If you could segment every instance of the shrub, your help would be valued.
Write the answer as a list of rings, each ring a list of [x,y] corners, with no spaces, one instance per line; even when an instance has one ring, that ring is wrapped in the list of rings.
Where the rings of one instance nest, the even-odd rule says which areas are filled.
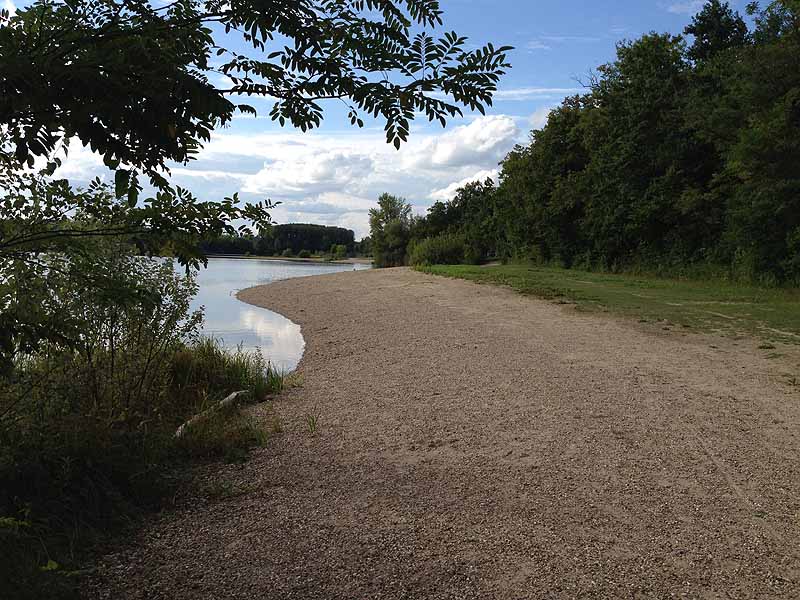
[[[340,244],[335,244],[331,246],[330,251],[331,257],[335,260],[339,260],[343,259],[347,257],[347,246]]]
[[[414,266],[421,265],[446,264],[461,264],[465,262],[467,252],[463,235],[443,234],[435,237],[412,241],[409,247],[409,263]]]
[[[311,257],[311,252],[307,250],[303,249],[297,254],[298,258],[306,259]]]
[[[287,248],[282,252],[281,256],[288,258],[290,258],[294,257],[294,254],[291,248]]]
[[[74,579],[66,575],[82,562],[87,548],[95,539],[129,522],[137,512],[157,506],[171,486],[169,474],[179,462],[192,458],[239,458],[254,444],[263,443],[265,433],[234,409],[219,412],[185,440],[173,437],[177,427],[233,391],[247,390],[251,400],[262,400],[282,387],[282,378],[258,353],[226,352],[217,342],[197,337],[202,314],[190,312],[190,301],[197,287],[192,279],[178,275],[171,263],[133,256],[120,247],[96,248],[92,254],[94,285],[87,285],[79,259],[73,260],[59,276],[61,285],[51,289],[42,310],[52,310],[82,333],[74,340],[50,341],[14,358],[11,369],[0,376],[0,597],[67,597],[74,589]],[[53,284],[55,272],[40,283]]]

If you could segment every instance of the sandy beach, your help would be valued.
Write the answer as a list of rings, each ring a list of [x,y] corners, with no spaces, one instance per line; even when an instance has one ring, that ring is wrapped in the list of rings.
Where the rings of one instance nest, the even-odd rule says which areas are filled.
[[[196,501],[156,517],[130,545],[105,558],[87,595],[98,598],[242,599],[555,598],[800,598],[800,389],[785,380],[797,357],[769,361],[756,351],[757,342],[670,331],[525,297],[505,289],[428,276],[402,268],[344,273],[284,281],[240,292],[241,300],[279,312],[301,325],[307,346],[299,370],[303,382],[273,405],[284,429],[243,465],[215,465],[204,477],[239,493]]]

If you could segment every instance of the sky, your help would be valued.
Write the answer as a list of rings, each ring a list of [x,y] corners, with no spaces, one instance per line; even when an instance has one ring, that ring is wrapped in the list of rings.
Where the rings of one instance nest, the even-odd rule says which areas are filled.
[[[497,176],[500,160],[517,144],[526,142],[532,129],[543,126],[549,110],[566,96],[579,92],[594,67],[613,60],[617,41],[636,38],[649,31],[680,33],[704,2],[687,0],[560,0],[556,2],[525,0],[441,0],[446,30],[455,30],[476,46],[488,42],[516,47],[508,56],[513,67],[502,80],[493,105],[484,116],[466,112],[462,118],[451,119],[446,128],[419,120],[413,125],[409,142],[398,151],[386,144],[382,126],[374,121],[361,130],[350,126],[339,104],[329,105],[323,127],[310,133],[280,127],[268,118],[269,100],[253,101],[261,116],[236,118],[231,126],[214,132],[212,140],[189,165],[171,165],[172,181],[189,189],[202,200],[214,200],[239,192],[244,201],[270,199],[281,204],[271,212],[276,223],[309,222],[353,228],[358,239],[368,234],[368,212],[383,191],[405,197],[420,215],[435,201],[451,199],[457,187],[474,180]],[[98,175],[111,179],[98,158],[73,143],[67,161],[59,174],[78,182]],[[745,0],[731,3],[743,12]],[[0,4],[10,7],[9,0],[0,0]]]

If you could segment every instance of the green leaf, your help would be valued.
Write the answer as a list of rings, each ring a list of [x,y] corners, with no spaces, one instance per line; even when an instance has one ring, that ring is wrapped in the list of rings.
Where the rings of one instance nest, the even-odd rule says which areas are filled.
[[[115,194],[117,198],[121,198],[128,192],[130,180],[130,172],[124,169],[120,169],[115,172]]]

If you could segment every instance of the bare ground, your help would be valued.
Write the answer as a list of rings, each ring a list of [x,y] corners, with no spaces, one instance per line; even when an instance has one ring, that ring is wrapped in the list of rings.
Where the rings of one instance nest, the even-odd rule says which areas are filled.
[[[302,325],[308,348],[300,368],[305,383],[275,404],[285,429],[245,465],[216,467],[208,476],[239,493],[213,502],[199,499],[190,507],[161,515],[126,549],[105,558],[88,596],[103,598],[329,598],[399,598],[690,597],[695,598],[800,597],[800,389],[787,379],[797,372],[797,357],[772,362],[756,351],[757,342],[681,334],[533,300],[503,289],[432,277],[402,269],[338,274],[283,282],[241,292],[242,300],[277,310]],[[310,434],[306,419],[318,413],[318,432]]]

